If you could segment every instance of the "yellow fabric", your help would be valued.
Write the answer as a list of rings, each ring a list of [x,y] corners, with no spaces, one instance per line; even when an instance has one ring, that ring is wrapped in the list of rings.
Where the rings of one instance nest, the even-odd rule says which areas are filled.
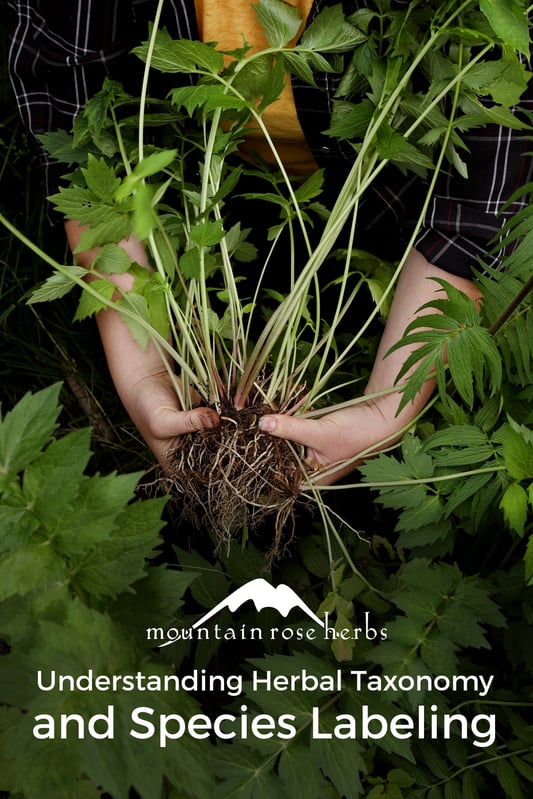
[[[268,45],[253,8],[253,0],[195,0],[198,25],[201,39],[207,42],[217,42],[219,49],[232,50],[243,46],[243,36],[247,43],[252,46],[252,52],[263,49]],[[286,168],[293,174],[304,174],[312,172],[317,168],[313,157],[306,143],[297,115],[290,80],[288,79],[284,90],[279,99],[268,107],[263,115],[263,119]],[[242,148],[245,153],[257,152],[267,163],[272,163],[273,159],[268,145],[259,129],[251,126],[249,135]],[[299,8],[303,20],[300,32],[290,44],[292,46],[301,34],[312,4],[312,0],[285,0],[291,5]]]

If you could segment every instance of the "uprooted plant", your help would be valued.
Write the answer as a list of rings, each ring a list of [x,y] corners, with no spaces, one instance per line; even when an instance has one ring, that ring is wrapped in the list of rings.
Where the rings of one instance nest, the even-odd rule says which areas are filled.
[[[258,525],[268,514],[275,517],[274,551],[279,550],[283,528],[300,498],[320,497],[317,474],[311,470],[300,447],[262,435],[256,423],[262,413],[273,411],[305,415],[329,412],[357,382],[345,373],[372,321],[384,311],[405,258],[389,268],[356,250],[358,208],[365,191],[388,163],[428,176],[428,193],[420,214],[422,220],[440,168],[466,169],[460,155],[462,132],[492,122],[520,127],[510,109],[526,86],[526,74],[517,54],[528,50],[527,24],[521,7],[502,17],[483,1],[411,3],[406,10],[395,10],[385,1],[345,18],[341,6],[326,7],[292,48],[287,46],[302,25],[298,12],[279,0],[261,0],[256,8],[270,45],[262,52],[251,52],[246,43],[237,51],[225,54],[209,43],[172,40],[155,19],[148,41],[135,51],[145,62],[145,79],[139,101],[110,81],[77,119],[73,138],[58,133],[45,138],[58,159],[83,164],[70,185],[52,199],[65,217],[87,226],[77,249],[101,248],[91,267],[96,279],[85,283],[85,269],[53,263],[55,273],[33,294],[32,303],[60,297],[76,284],[83,288],[77,319],[109,307],[119,312],[142,347],[151,340],[167,366],[183,409],[209,403],[221,416],[221,427],[182,437],[165,483],[171,492],[178,493],[188,516],[206,518],[224,542],[241,527]],[[353,164],[332,209],[320,203],[323,173],[319,170],[305,180],[289,177],[262,118],[265,109],[278,97],[290,73],[313,85],[315,72],[342,73],[329,133],[353,147]],[[279,209],[279,220],[267,228],[259,255],[244,221],[232,219],[232,202],[239,196]],[[270,146],[274,168],[238,158],[239,146],[250,124],[256,125]],[[363,286],[370,287],[375,303],[361,325],[346,338],[338,334]],[[164,100],[148,95],[148,75],[154,70],[169,75],[194,76],[194,84],[174,86]],[[132,263],[117,243],[133,233],[145,243],[153,264],[153,273]],[[135,277],[133,289],[120,295],[106,275],[128,271]],[[323,264],[340,251],[341,266],[334,280],[323,279]],[[271,282],[272,269],[281,262],[289,281],[282,293]],[[330,297],[326,316],[321,292],[327,282]],[[250,177],[262,188],[246,189]],[[147,134],[157,129],[157,145]],[[319,501],[326,524],[328,511]]]

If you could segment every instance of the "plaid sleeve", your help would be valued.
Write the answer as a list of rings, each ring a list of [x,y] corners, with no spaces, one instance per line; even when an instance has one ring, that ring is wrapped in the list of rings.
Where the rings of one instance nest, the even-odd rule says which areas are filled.
[[[142,74],[142,63],[129,53],[131,48],[146,38],[149,22],[155,14],[156,0],[74,0],[64,3],[54,0],[8,0],[8,25],[10,37],[9,64],[10,78],[23,122],[33,134],[62,129],[70,131],[77,114],[91,96],[101,88],[105,76],[121,81],[131,93],[138,91]],[[165,3],[164,24],[177,34],[197,38],[194,11],[194,0],[169,0]],[[65,166],[54,162],[41,150],[47,195],[57,191]]]
[[[71,130],[74,118],[91,94],[99,89],[113,62],[119,62],[127,50],[120,13],[121,0],[111,3],[100,0],[82,0],[67,5],[48,0],[33,2],[26,0],[8,0],[10,40],[9,63],[11,81],[22,119],[27,128],[34,134],[60,129]],[[51,161],[45,152],[40,151],[45,174],[46,194],[56,191],[65,167]]]
[[[493,253],[494,243],[507,219],[521,209],[528,200],[523,198],[505,206],[512,194],[533,179],[533,165],[531,135],[529,131],[519,131],[493,124],[476,130],[462,137],[468,149],[465,157],[469,178],[462,178],[455,169],[443,169],[415,243],[416,248],[432,263],[448,272],[470,278],[480,262],[499,269],[507,253],[503,248]],[[358,245],[389,260],[397,260],[401,255],[416,223],[428,186],[422,179],[410,174],[406,176],[394,167],[387,167],[367,192],[360,208]],[[318,90],[297,79],[293,81],[299,116],[306,136],[318,163],[326,168],[332,187],[333,200],[354,156],[352,148],[322,133],[328,126],[338,82],[338,76],[324,74],[317,77]],[[518,108],[512,110],[517,115],[531,115],[533,111],[533,88],[531,80]],[[365,4],[360,0],[344,0],[346,14]],[[311,18],[330,0],[315,0]],[[396,0],[395,5],[401,6],[403,0]],[[531,60],[526,67],[531,72]]]

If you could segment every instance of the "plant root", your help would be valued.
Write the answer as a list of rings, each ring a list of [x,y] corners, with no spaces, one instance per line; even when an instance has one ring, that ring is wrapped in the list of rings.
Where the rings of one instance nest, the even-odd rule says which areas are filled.
[[[280,556],[294,534],[294,517],[296,506],[311,503],[310,499],[301,493],[300,487],[307,475],[303,462],[303,454],[290,442],[272,437],[260,431],[258,421],[261,415],[274,411],[261,402],[238,410],[229,404],[218,410],[221,421],[219,427],[192,432],[181,437],[176,448],[170,453],[171,465],[163,479],[164,489],[180,504],[182,517],[198,529],[207,526],[213,529],[221,544],[229,545],[237,531],[245,529],[254,530],[267,519],[273,520],[273,538],[268,555],[272,559]]]

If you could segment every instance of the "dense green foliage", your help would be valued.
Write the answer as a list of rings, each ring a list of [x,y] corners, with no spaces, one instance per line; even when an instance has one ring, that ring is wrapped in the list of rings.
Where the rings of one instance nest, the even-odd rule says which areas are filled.
[[[131,786],[142,799],[276,798],[379,799],[528,798],[533,784],[533,734],[529,724],[532,702],[533,547],[531,508],[533,502],[532,357],[533,321],[529,298],[533,242],[531,205],[506,231],[519,242],[503,273],[479,276],[485,299],[481,316],[457,292],[433,307],[432,326],[407,331],[421,344],[424,357],[405,391],[406,400],[436,361],[439,389],[436,401],[395,450],[380,455],[360,469],[360,482],[346,492],[335,489],[325,495],[338,529],[330,542],[318,517],[301,516],[288,558],[266,565],[260,534],[216,555],[209,531],[193,531],[178,523],[165,499],[134,499],[141,472],[94,468],[90,456],[90,431],[68,421],[74,431],[59,434],[58,385],[24,395],[16,405],[7,391],[0,427],[0,637],[6,644],[0,662],[0,789],[22,799],[91,799],[103,788],[115,799],[127,799]],[[316,614],[330,613],[337,630],[348,634],[332,642],[268,640],[267,629],[280,622],[276,613],[242,608],[236,616],[220,615],[220,623],[260,627],[264,640],[180,641],[159,649],[145,636],[148,627],[185,629],[244,583],[258,577],[290,585]],[[203,669],[222,674],[262,672],[343,676],[338,690],[253,691],[246,685],[242,696],[164,691],[40,692],[35,679],[39,669],[84,676],[89,668],[100,674],[184,675]],[[526,77],[507,45],[502,56],[509,66],[504,80],[501,61],[488,61],[463,82],[455,100],[463,113],[451,126],[434,116],[413,145],[387,129],[377,143],[381,157],[429,170],[439,142],[460,169],[460,126],[482,124],[479,114],[504,114]],[[333,732],[338,714],[360,715],[364,704],[387,719],[435,704],[439,712],[494,713],[496,740],[479,749],[453,725],[451,738],[320,739],[313,734],[312,708],[319,707],[320,731]],[[98,146],[79,191],[93,222],[102,201],[101,224],[107,225],[109,206],[124,201],[129,211],[121,216],[124,226],[153,224],[151,203],[157,182],[147,183],[148,207],[119,187],[139,188],[145,176],[170,167],[155,151],[130,180],[109,170],[117,144],[114,126],[95,114],[95,104],[78,126],[80,141]],[[139,742],[127,734],[134,707],[151,705],[158,714],[237,713],[244,703],[249,714],[294,715],[298,732],[290,739],[195,740],[187,735],[161,746],[156,736]],[[349,69],[332,132],[368,125],[378,83],[396,84],[404,53],[417,38],[418,27],[443,4],[425,3],[397,38],[388,73],[370,72],[371,95],[357,103],[354,94],[365,92]],[[496,36],[518,51],[527,49],[520,2],[466,3],[463,24],[453,31],[466,49]],[[80,713],[86,720],[112,704],[116,710],[114,739],[38,740],[32,732],[36,714]],[[365,671],[374,677],[481,675],[494,680],[487,697],[472,690],[423,692],[356,688],[351,670]],[[433,91],[460,66],[434,52],[429,58]],[[375,333],[368,331],[342,373],[358,372],[375,347]],[[33,296],[45,300],[70,287],[68,266]],[[407,120],[420,117],[423,99],[412,92],[401,111]],[[373,38],[356,51],[355,68],[370,62],[378,49]],[[496,88],[501,108],[489,111],[475,98]],[[354,635],[354,628],[387,629],[386,640]],[[115,463],[114,447],[94,441],[101,457]],[[216,226],[199,230],[197,245],[214,246],[201,235],[220,235]],[[160,318],[157,300],[143,308],[144,320]],[[210,92],[194,94],[194,103],[209,103]],[[96,310],[86,298],[78,317]],[[110,107],[117,98],[115,86],[108,96]],[[304,59],[289,66],[305,71]],[[106,179],[110,194],[101,197]]]

